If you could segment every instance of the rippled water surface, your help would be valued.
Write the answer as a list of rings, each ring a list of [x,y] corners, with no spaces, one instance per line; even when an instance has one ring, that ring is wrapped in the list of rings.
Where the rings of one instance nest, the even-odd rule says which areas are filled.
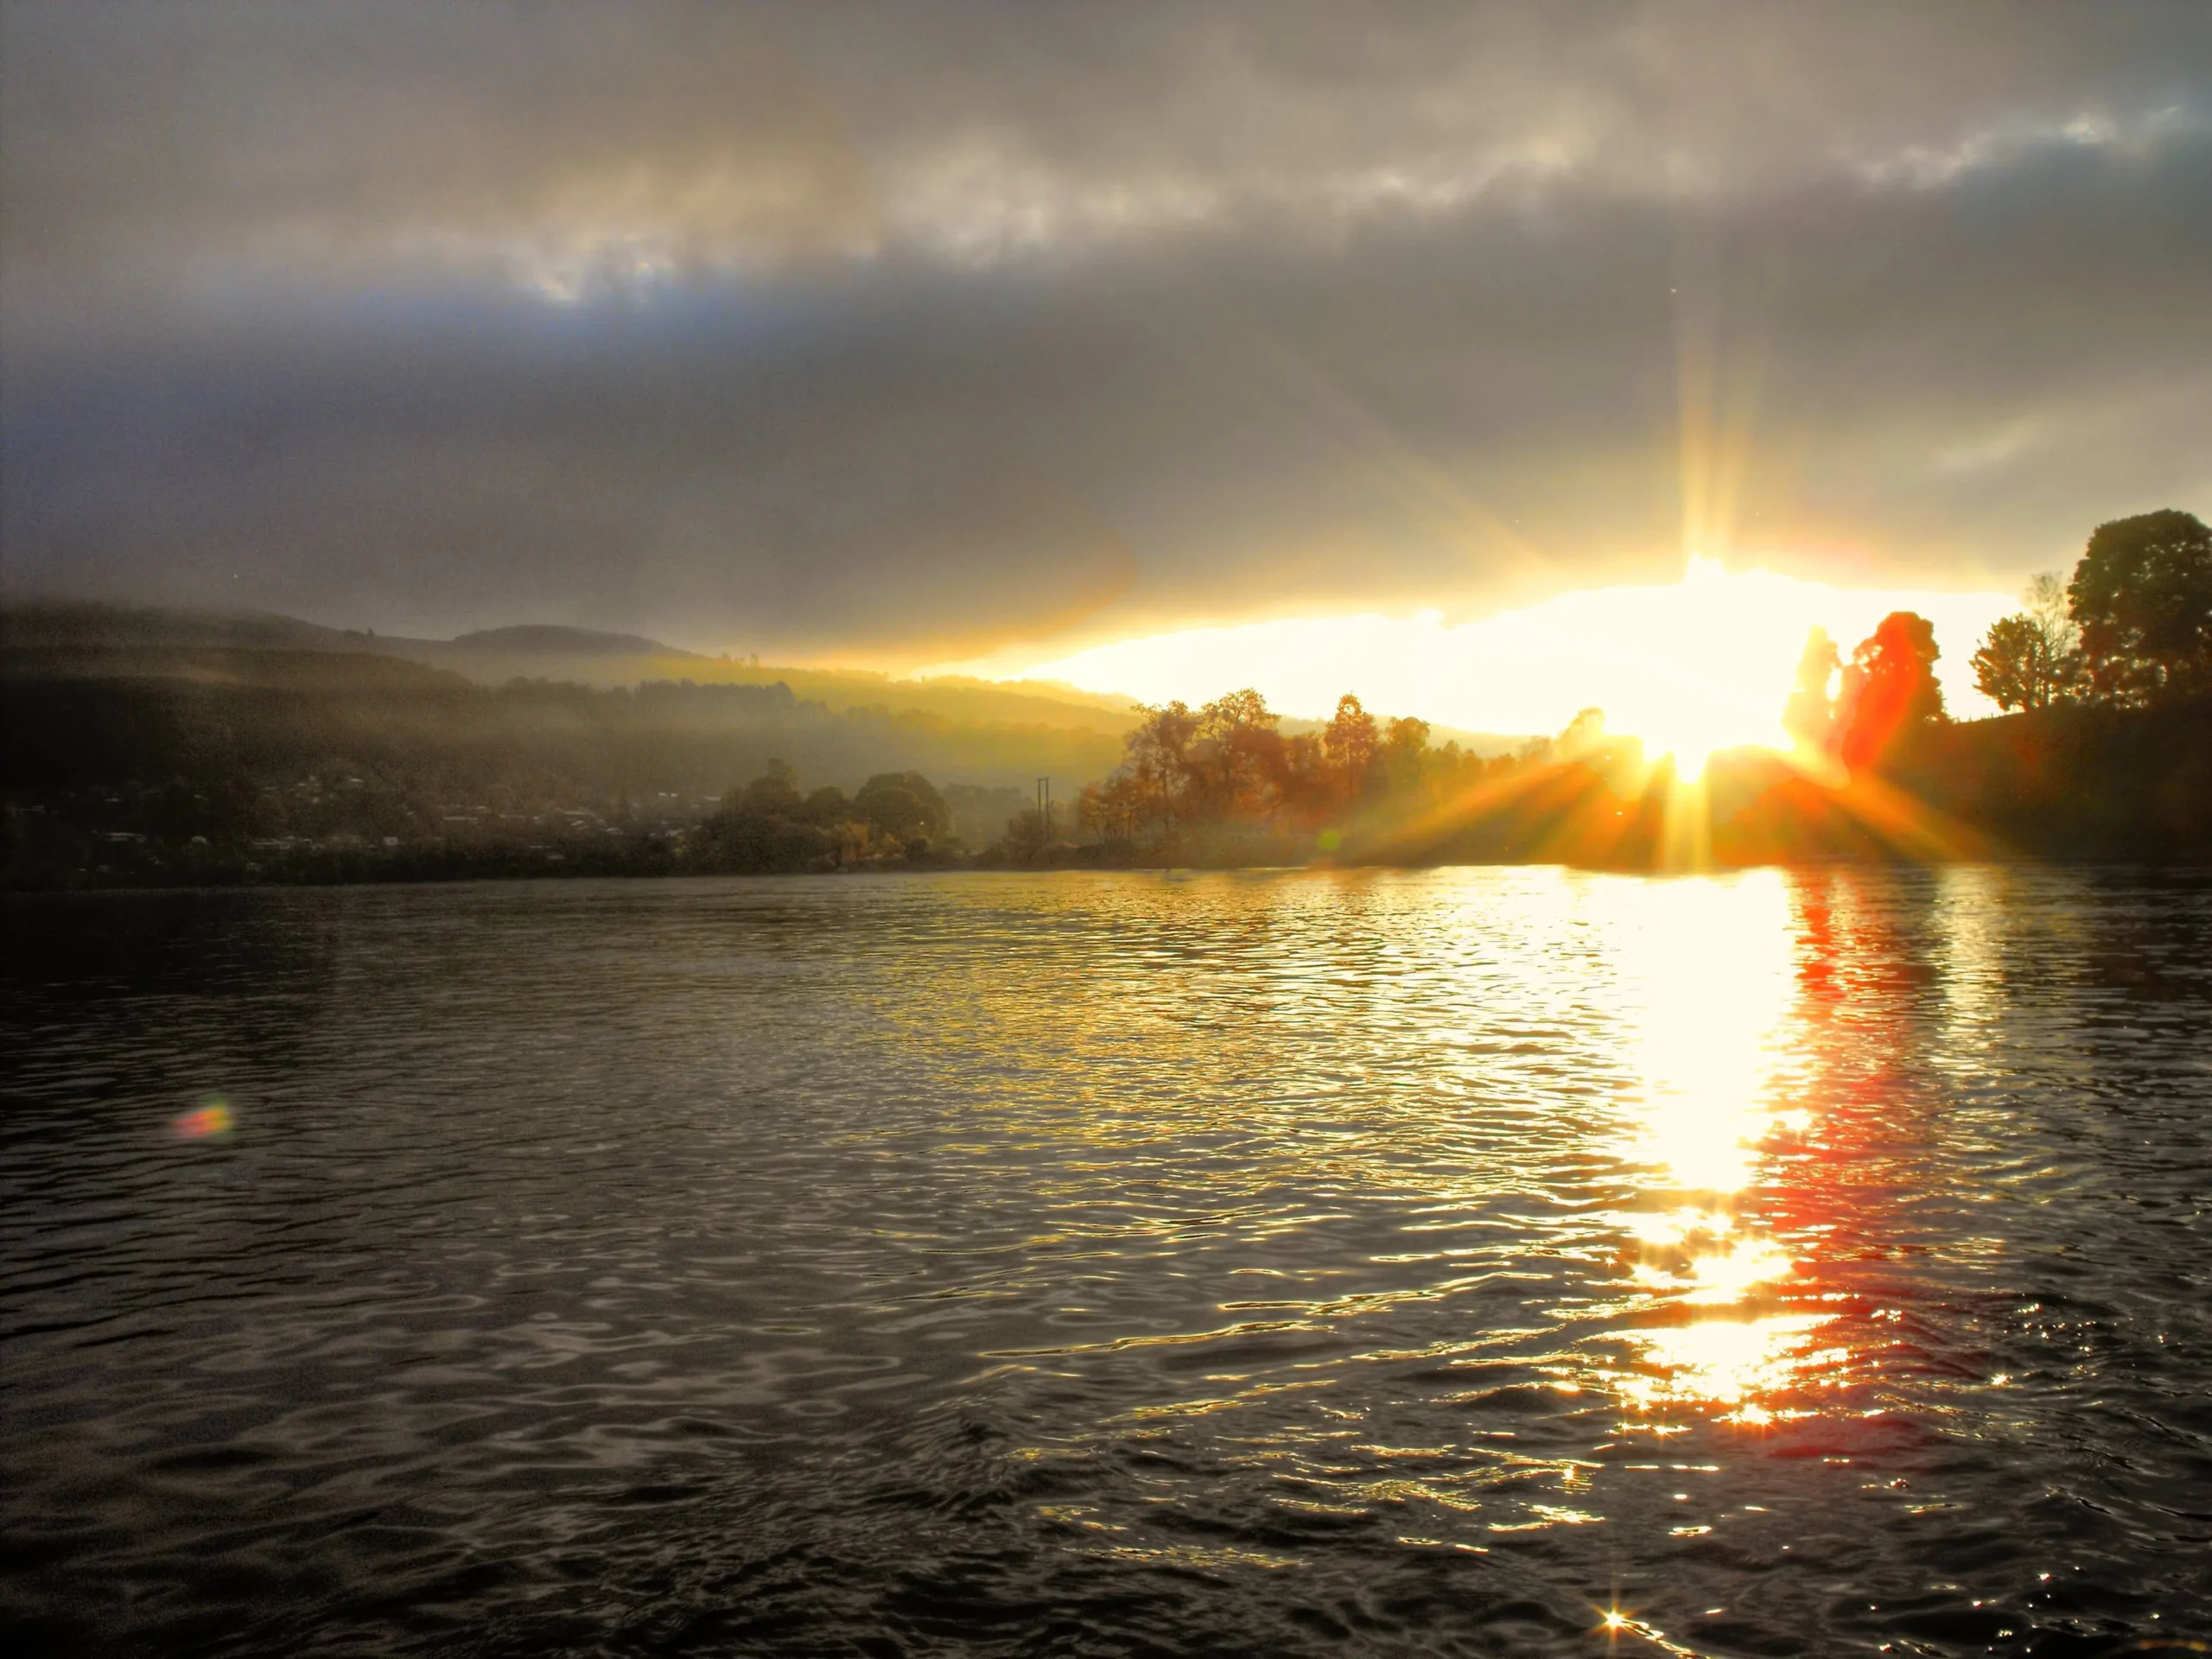
[[[1962,868],[1649,880],[1542,870],[543,884],[11,902],[0,1164],[0,1616],[33,1646],[111,1653],[893,1653],[2110,1654],[2212,1639],[2212,878]],[[234,1127],[190,1139],[175,1123],[215,1094]]]

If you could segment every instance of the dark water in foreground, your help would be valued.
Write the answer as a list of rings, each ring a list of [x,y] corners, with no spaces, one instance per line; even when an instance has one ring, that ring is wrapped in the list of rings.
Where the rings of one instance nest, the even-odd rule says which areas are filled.
[[[104,898],[10,906],[0,1215],[0,1616],[39,1647],[119,1653],[1620,1653],[2101,1655],[2212,1639],[2212,879],[1959,869],[1652,880],[1539,871],[565,884]],[[236,1113],[228,1140],[171,1132],[210,1090]]]

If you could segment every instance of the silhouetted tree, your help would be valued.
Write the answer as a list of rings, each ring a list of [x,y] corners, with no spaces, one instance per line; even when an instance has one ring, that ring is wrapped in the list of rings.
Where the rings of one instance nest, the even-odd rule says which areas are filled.
[[[1376,781],[1376,764],[1379,744],[1376,723],[1356,696],[1348,693],[1340,697],[1338,709],[1324,731],[1324,746],[1331,766],[1336,775],[1340,798],[1354,804],[1366,798]]]
[[[1930,621],[1911,612],[1893,612],[1881,620],[1873,634],[1855,648],[1851,666],[1845,670],[1836,718],[1842,733],[1840,755],[1847,765],[1858,768],[1876,763],[1903,734],[1915,727],[1945,718],[1942,693],[1932,668],[1940,657]]]
[[[2069,618],[2064,588],[2056,575],[2047,573],[2035,577],[2025,591],[2024,610],[1993,624],[1972,659],[1978,687],[2003,709],[2041,709],[2073,694],[2079,683],[2082,669],[2076,632]]]
[[[746,785],[739,801],[728,804],[740,805],[747,812],[762,817],[797,817],[804,804],[798,788],[796,770],[782,760],[772,759],[766,762],[762,774]]]
[[[1207,703],[1199,711],[1191,755],[1209,813],[1223,817],[1256,817],[1271,806],[1274,785],[1281,774],[1281,747],[1278,719],[1255,690],[1246,688]]]
[[[852,804],[842,789],[834,785],[823,785],[807,794],[801,810],[802,815],[808,822],[819,825],[840,823],[853,816]]]
[[[2212,530],[2188,512],[2165,510],[2107,523],[2094,531],[2067,591],[2092,693],[2101,699],[2130,704],[2158,702],[2212,689]]]
[[[1247,687],[1192,710],[1179,702],[1142,710],[1141,725],[1127,737],[1124,763],[1103,782],[1085,788],[1077,798],[1076,827],[1100,842],[1120,846],[1137,842],[1147,827],[1166,833],[1186,852],[1236,845],[1249,849],[1268,833],[1332,831],[1338,845],[1346,833],[1378,833],[1415,819],[1448,791],[1481,779],[1485,763],[1452,747],[1430,748],[1428,723],[1414,717],[1379,721],[1351,694],[1340,699],[1334,718],[1319,732],[1283,736],[1277,716],[1257,691]],[[1023,830],[1013,823],[997,849],[1003,856],[1022,858]],[[1184,831],[1201,832],[1194,842],[1181,842]]]
[[[1127,739],[1125,768],[1135,787],[1135,796],[1144,817],[1165,829],[1185,815],[1185,797],[1192,793],[1192,766],[1190,750],[1198,731],[1198,717],[1179,700],[1160,706],[1141,708],[1144,718]]]
[[[1075,806],[1075,821],[1079,830],[1089,833],[1105,843],[1120,844],[1133,839],[1138,817],[1132,805],[1130,784],[1125,774],[1119,772],[1103,782],[1085,784],[1080,791]]]
[[[1428,721],[1413,716],[1391,719],[1382,727],[1380,755],[1380,764],[1385,785],[1390,791],[1402,792],[1412,791],[1420,782],[1431,729]]]
[[[1320,734],[1305,733],[1283,738],[1279,756],[1276,785],[1279,810],[1293,822],[1305,828],[1316,828],[1333,816],[1338,805],[1338,785]]]
[[[1605,718],[1603,709],[1593,706],[1580,709],[1557,740],[1557,748],[1571,755],[1588,749],[1602,741],[1605,728]]]
[[[2003,710],[2043,708],[2050,699],[2050,666],[2041,635],[2031,620],[2022,613],[2003,617],[1992,625],[1972,659],[1978,688]]]
[[[853,799],[852,810],[860,819],[887,837],[900,842],[941,837],[950,827],[950,815],[939,792],[918,772],[884,773],[870,777]]]
[[[686,866],[700,870],[740,874],[814,869],[844,861],[841,826],[828,826],[814,808],[824,794],[835,793],[842,801],[842,791],[817,791],[812,798],[801,797],[794,768],[779,760],[771,760],[761,776],[725,796],[721,809],[702,821],[686,852]]]
[[[995,852],[1000,856],[1024,862],[1034,861],[1045,856],[1050,849],[1053,839],[1041,813],[1033,808],[1024,810],[1008,820],[1004,836]]]

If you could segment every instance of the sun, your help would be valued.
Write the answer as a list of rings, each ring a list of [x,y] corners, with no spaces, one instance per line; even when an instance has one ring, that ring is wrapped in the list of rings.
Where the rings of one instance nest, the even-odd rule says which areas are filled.
[[[1624,643],[1624,654],[1643,657],[1646,665],[1638,684],[1624,685],[1613,728],[1643,739],[1649,759],[1672,756],[1678,778],[1694,782],[1715,752],[1751,745],[1784,750],[1790,743],[1780,719],[1805,632],[1784,614],[1758,573],[1731,575],[1717,561],[1694,557],[1678,588],[1643,590],[1645,601],[1618,620],[1643,649]],[[1656,632],[1669,642],[1668,658],[1653,658],[1647,645]]]

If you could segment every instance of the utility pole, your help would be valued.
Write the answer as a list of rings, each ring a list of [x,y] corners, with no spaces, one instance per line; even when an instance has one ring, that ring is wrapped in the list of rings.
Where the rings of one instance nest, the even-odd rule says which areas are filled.
[[[1051,778],[1044,777],[1036,780],[1037,813],[1047,844],[1052,840],[1052,811]]]

